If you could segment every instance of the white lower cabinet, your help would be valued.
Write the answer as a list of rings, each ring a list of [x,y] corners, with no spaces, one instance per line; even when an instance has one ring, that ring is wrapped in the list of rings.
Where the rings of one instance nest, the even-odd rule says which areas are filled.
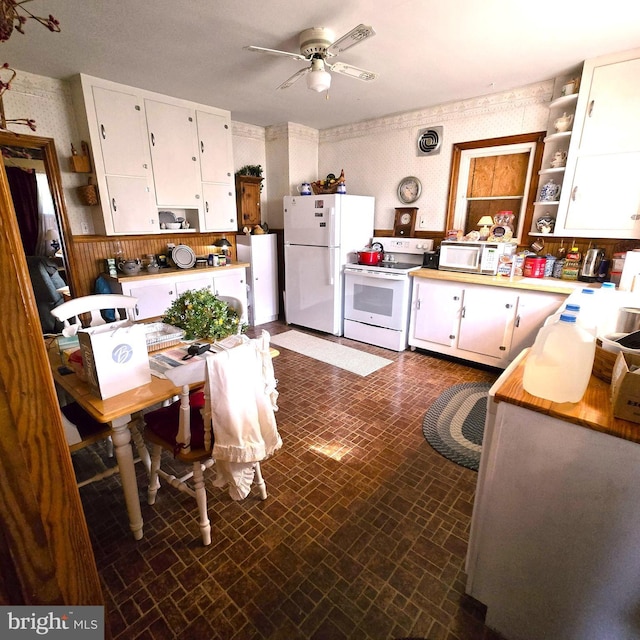
[[[557,310],[566,298],[563,294],[525,291],[501,287],[438,281],[414,277],[409,333],[409,344],[411,348],[419,348],[500,368],[506,367],[523,348],[532,345],[538,330],[546,318]]]
[[[137,297],[136,319],[143,320],[162,316],[177,297],[188,290],[210,288],[218,295],[238,298],[243,303],[243,308],[247,309],[247,299],[245,267],[235,267],[229,266],[216,269],[202,270],[183,274],[175,272],[162,276],[142,276],[120,277],[114,278],[106,276],[114,293],[120,293]]]
[[[237,256],[239,261],[251,263],[246,277],[248,281],[249,319],[249,325],[256,326],[276,320],[279,312],[278,303],[277,250],[277,237],[274,233],[263,235],[236,235]]]

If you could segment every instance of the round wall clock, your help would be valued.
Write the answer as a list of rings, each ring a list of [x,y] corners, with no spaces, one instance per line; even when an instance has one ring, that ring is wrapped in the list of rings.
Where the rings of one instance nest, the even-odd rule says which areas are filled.
[[[397,193],[398,197],[403,203],[408,204],[415,202],[420,197],[421,191],[421,182],[417,177],[409,176],[401,180],[398,186]]]

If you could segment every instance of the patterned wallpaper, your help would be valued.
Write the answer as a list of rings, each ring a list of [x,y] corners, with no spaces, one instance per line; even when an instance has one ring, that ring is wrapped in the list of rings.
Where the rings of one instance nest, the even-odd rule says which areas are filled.
[[[17,133],[30,134],[54,139],[60,167],[65,200],[71,227],[74,233],[82,234],[82,223],[86,222],[91,233],[93,229],[89,208],[81,205],[77,199],[74,187],[86,184],[86,176],[69,171],[69,158],[71,154],[71,142],[79,151],[81,147],[69,87],[66,82],[27,73],[19,70],[10,90],[5,93],[3,99],[7,118],[22,118],[27,117],[35,119],[37,130],[33,133],[28,127],[12,126],[8,127]]]
[[[545,130],[553,83],[549,81],[505,92],[414,111],[319,132],[299,124],[289,123],[265,128],[233,121],[234,170],[246,164],[260,164],[264,167],[265,185],[262,195],[263,217],[274,229],[282,226],[282,196],[294,192],[296,184],[344,169],[348,193],[373,195],[376,199],[376,229],[392,229],[394,208],[401,205],[396,196],[397,183],[406,175],[414,175],[420,178],[423,188],[422,195],[416,204],[426,217],[429,230],[442,230],[445,221],[452,143]],[[54,138],[62,171],[62,179],[71,227],[74,234],[93,233],[91,209],[78,203],[73,187],[84,185],[85,177],[67,170],[71,143],[80,148],[69,88],[66,82],[18,71],[18,75],[4,99],[7,117],[34,117],[37,123],[36,135]],[[417,157],[415,145],[417,133],[421,128],[436,125],[444,126],[442,150],[438,156]],[[17,126],[16,131],[29,132]]]

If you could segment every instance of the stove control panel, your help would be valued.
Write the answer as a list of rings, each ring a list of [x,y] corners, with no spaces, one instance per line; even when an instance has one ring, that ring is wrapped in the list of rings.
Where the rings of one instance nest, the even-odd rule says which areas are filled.
[[[396,253],[413,254],[422,255],[424,252],[433,250],[433,239],[413,238],[383,237],[374,237],[372,242],[381,242],[385,253]]]

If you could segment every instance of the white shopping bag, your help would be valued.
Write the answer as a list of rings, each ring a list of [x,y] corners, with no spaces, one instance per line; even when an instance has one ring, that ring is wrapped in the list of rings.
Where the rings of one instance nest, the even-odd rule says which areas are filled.
[[[78,337],[87,380],[95,394],[103,399],[109,398],[139,386],[149,383],[151,379],[146,340],[146,333],[144,325],[132,323],[129,319],[79,330]]]

